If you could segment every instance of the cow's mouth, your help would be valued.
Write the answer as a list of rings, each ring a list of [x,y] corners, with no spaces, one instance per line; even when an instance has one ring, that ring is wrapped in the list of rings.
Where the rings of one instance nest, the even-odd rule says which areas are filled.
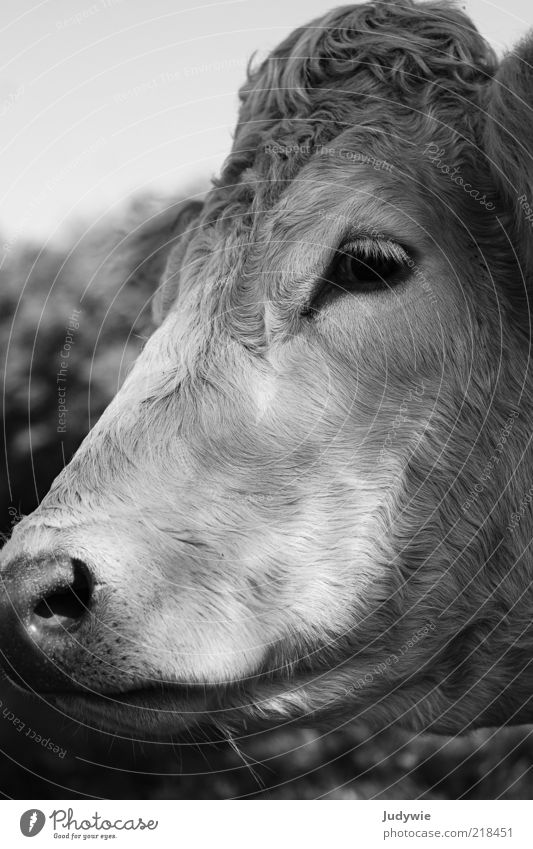
[[[114,732],[135,733],[148,737],[168,732],[176,732],[199,722],[209,710],[209,705],[212,700],[203,688],[178,685],[148,686],[120,692],[101,694],[89,692],[61,692],[50,694],[49,701],[73,720],[90,726],[95,723],[100,729]]]
[[[47,700],[57,709],[76,722],[115,734],[134,735],[140,739],[172,735],[200,724],[215,727],[237,722],[245,716],[254,725],[259,721],[254,707],[259,706],[259,713],[263,713],[262,707],[270,694],[268,685],[263,684],[254,688],[254,695],[245,696],[241,688],[236,685],[184,685],[174,684],[140,687],[132,690],[101,694],[88,691],[57,692],[46,696]]]
[[[319,712],[336,706],[330,691],[337,677],[336,670],[324,670],[318,675],[306,674],[290,677],[261,676],[248,691],[237,685],[167,685],[151,686],[104,695],[89,693],[56,693],[51,701],[68,716],[89,726],[93,724],[104,731],[149,739],[178,734],[186,729],[200,725],[218,728],[226,727],[235,729],[245,727],[250,731],[268,726],[277,721],[283,722],[308,719],[312,712],[307,710],[309,690],[315,690],[313,700]]]
[[[90,728],[138,739],[163,738],[200,725],[204,726],[238,728],[244,726],[250,730],[256,727],[264,728],[275,722],[295,721],[299,716],[302,721],[336,709],[339,696],[347,693],[346,671],[342,665],[332,668],[325,666],[313,671],[295,667],[289,676],[286,670],[281,674],[261,669],[247,679],[247,687],[241,682],[217,684],[193,683],[147,683],[127,690],[100,692],[85,687],[36,693],[67,717]]]
[[[210,686],[186,684],[145,685],[122,691],[101,693],[85,688],[48,691],[34,690],[21,678],[5,673],[5,679],[14,689],[31,697],[47,703],[68,718],[89,727],[96,725],[100,730],[141,734],[146,731],[146,736],[152,736],[172,730],[176,731],[194,724],[215,704],[214,688]]]

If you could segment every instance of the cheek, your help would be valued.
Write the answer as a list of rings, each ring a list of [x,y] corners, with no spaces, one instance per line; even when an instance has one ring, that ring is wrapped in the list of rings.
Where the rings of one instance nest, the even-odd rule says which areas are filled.
[[[263,443],[285,448],[284,460],[286,468],[296,469],[303,481],[322,469],[329,475],[338,465],[362,477],[366,486],[378,472],[378,466],[396,455],[403,457],[414,448],[423,434],[439,396],[439,388],[447,362],[443,356],[442,339],[427,341],[422,332],[421,316],[412,311],[406,324],[407,309],[395,314],[390,309],[383,312],[379,335],[376,329],[377,315],[343,316],[343,328],[329,316],[312,340],[293,347],[282,374],[269,398],[270,409],[263,413],[261,424],[267,437]]]

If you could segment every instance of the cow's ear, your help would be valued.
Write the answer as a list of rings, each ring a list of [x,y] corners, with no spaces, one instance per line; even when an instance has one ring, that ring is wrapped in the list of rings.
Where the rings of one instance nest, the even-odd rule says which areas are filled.
[[[164,273],[170,253],[189,226],[192,220],[197,217],[203,206],[202,202],[197,200],[167,202],[154,207],[153,203],[139,203],[126,225],[127,229],[119,245],[114,252],[114,262],[120,269],[121,278],[129,283],[133,282],[145,291],[155,291],[152,306],[154,321],[160,323],[170,303],[175,297],[177,281],[175,274],[172,279],[166,278]]]
[[[496,74],[487,87],[486,116],[484,123],[484,146],[495,181],[505,205],[511,214],[511,236],[518,252],[519,258],[529,276],[533,273],[533,31],[503,59]]]

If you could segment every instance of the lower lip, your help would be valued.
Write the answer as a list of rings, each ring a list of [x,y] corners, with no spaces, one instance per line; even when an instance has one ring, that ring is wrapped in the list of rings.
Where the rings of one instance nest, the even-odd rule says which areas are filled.
[[[66,702],[75,700],[85,704],[106,709],[143,709],[164,712],[174,712],[196,714],[200,708],[206,709],[208,702],[214,706],[214,693],[209,694],[204,686],[183,685],[173,685],[154,687],[142,687],[126,691],[106,693],[97,693],[86,690],[78,692],[57,692],[50,695],[55,699],[60,699]]]
[[[179,687],[170,687],[165,689],[147,688],[141,688],[129,691],[105,694],[97,694],[89,692],[70,693],[62,692],[50,694],[55,701],[60,700],[66,703],[71,702],[77,702],[92,707],[106,709],[140,709],[164,712],[197,713],[194,709],[200,701],[198,697],[191,694],[187,689]]]
[[[193,705],[190,699],[186,701],[178,698],[170,693],[162,693],[147,689],[106,696],[91,695],[56,694],[50,699],[54,705],[75,721],[88,725],[93,720],[101,730],[116,732],[141,734],[145,737],[163,732],[177,732],[184,729],[205,714],[205,705]]]

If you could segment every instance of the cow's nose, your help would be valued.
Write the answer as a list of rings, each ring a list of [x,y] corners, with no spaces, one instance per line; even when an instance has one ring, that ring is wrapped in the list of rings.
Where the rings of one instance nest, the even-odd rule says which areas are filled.
[[[50,690],[77,687],[70,675],[73,670],[72,660],[80,644],[76,638],[79,630],[89,619],[93,593],[93,581],[88,567],[80,560],[61,554],[52,554],[31,560],[18,559],[6,565],[0,574],[0,648],[9,677],[31,689]]]

